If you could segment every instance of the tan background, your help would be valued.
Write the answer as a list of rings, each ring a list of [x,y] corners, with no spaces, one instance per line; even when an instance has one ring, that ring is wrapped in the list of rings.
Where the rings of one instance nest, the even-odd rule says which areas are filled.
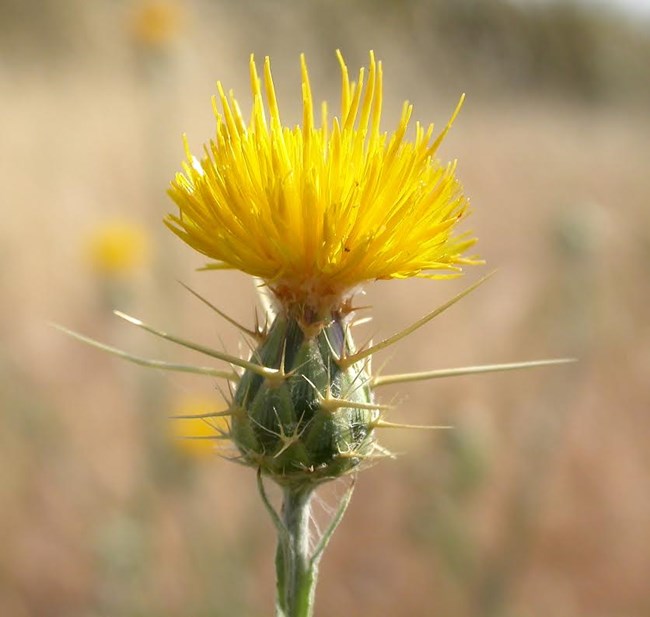
[[[171,438],[166,416],[197,398],[218,406],[219,394],[212,379],[148,372],[76,343],[48,326],[53,321],[146,356],[181,361],[204,361],[142,334],[110,314],[115,306],[190,339],[237,351],[239,335],[175,283],[180,278],[240,320],[251,323],[256,299],[250,281],[244,275],[195,272],[203,261],[165,230],[159,221],[173,207],[163,192],[183,156],[180,135],[185,131],[195,152],[214,130],[209,101],[217,78],[236,91],[243,110],[248,111],[247,66],[249,52],[270,55],[286,123],[299,119],[298,53],[307,52],[316,97],[338,101],[337,46],[355,71],[373,48],[385,65],[386,129],[392,128],[403,98],[415,102],[414,118],[443,124],[464,90],[468,101],[440,156],[459,159],[459,175],[474,206],[469,225],[481,239],[477,249],[489,264],[454,282],[410,281],[372,284],[363,302],[373,305],[374,322],[359,337],[382,337],[408,324],[489,269],[499,270],[488,284],[378,361],[391,372],[571,355],[581,358],[576,366],[409,385],[382,391],[382,400],[397,403],[394,421],[455,424],[454,432],[384,434],[384,444],[401,456],[362,473],[352,505],[323,562],[317,616],[638,617],[650,614],[650,449],[650,324],[648,320],[650,244],[649,22],[624,23],[607,14],[575,10],[565,3],[519,8],[500,2],[390,2],[188,1],[174,6],[170,30],[138,31],[136,1],[4,1],[0,3],[0,258],[0,615],[11,617],[198,617],[271,615],[273,530],[256,494],[253,472],[210,456],[196,456]],[[87,247],[97,229],[118,218],[139,225],[149,235],[150,258],[115,280],[92,267]],[[330,508],[341,485],[322,496]]]

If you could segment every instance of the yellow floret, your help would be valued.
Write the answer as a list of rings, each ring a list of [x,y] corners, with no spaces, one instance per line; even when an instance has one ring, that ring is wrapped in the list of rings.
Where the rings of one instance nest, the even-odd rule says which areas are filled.
[[[284,305],[307,307],[320,313],[340,305],[350,291],[369,280],[414,277],[437,278],[457,274],[462,264],[477,262],[463,254],[476,241],[465,234],[454,235],[455,224],[466,215],[468,203],[455,176],[455,163],[440,164],[434,155],[460,108],[460,103],[444,131],[433,139],[433,124],[425,128],[416,123],[414,141],[405,138],[413,107],[405,102],[396,131],[390,134],[380,131],[382,103],[382,67],[371,52],[367,81],[362,67],[357,82],[351,82],[342,55],[338,53],[342,76],[341,115],[329,122],[325,103],[321,108],[321,123],[315,125],[313,101],[305,58],[301,56],[303,115],[302,126],[289,128],[282,125],[268,58],[264,62],[264,95],[253,57],[249,60],[253,106],[251,122],[245,123],[233,94],[218,85],[220,112],[215,100],[216,138],[210,142],[200,163],[185,146],[188,159],[168,192],[179,208],[179,215],[168,215],[166,224],[189,245],[217,262],[208,268],[234,268],[264,279]]]

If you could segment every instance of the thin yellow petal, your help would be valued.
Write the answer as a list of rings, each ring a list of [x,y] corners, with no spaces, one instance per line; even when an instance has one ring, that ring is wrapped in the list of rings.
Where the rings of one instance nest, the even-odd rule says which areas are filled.
[[[413,107],[406,101],[394,132],[381,133],[383,67],[371,51],[368,70],[360,69],[357,82],[351,82],[341,52],[337,52],[341,73],[341,114],[330,119],[326,103],[321,104],[319,125],[315,123],[313,95],[305,57],[301,56],[302,125],[291,129],[282,125],[269,57],[265,59],[262,80],[251,55],[249,63],[252,109],[249,122],[245,122],[235,96],[218,84],[214,108],[217,130],[200,163],[191,153],[185,139],[186,160],[168,191],[180,210],[166,219],[167,226],[189,245],[214,260],[217,268],[235,268],[262,279],[283,303],[315,311],[336,310],[352,290],[368,280],[416,277],[437,278],[459,275],[462,266],[481,262],[464,254],[475,242],[467,233],[455,234],[456,226],[468,213],[468,205],[455,174],[455,163],[441,163],[433,157],[461,108],[463,97],[442,132],[432,142],[433,126],[416,124],[414,140],[407,138]]]

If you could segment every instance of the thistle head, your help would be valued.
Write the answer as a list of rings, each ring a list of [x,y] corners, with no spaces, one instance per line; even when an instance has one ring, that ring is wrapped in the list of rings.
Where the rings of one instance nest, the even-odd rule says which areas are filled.
[[[405,101],[396,129],[391,133],[381,132],[383,69],[371,51],[369,69],[360,69],[357,81],[351,81],[340,52],[341,84],[340,114],[330,120],[326,103],[322,103],[317,121],[305,57],[301,58],[303,126],[283,127],[268,58],[264,61],[263,80],[259,76],[253,56],[250,60],[250,77],[253,105],[250,122],[245,121],[233,93],[226,93],[220,83],[214,105],[217,128],[200,161],[186,147],[187,159],[168,190],[179,211],[166,217],[166,225],[189,245],[213,260],[207,268],[240,270],[264,280],[281,306],[301,321],[313,323],[345,310],[346,303],[357,288],[370,280],[416,277],[437,278],[459,275],[462,265],[478,262],[464,253],[476,242],[470,235],[456,233],[457,224],[468,213],[468,202],[455,175],[455,162],[442,164],[436,157],[437,150],[460,108],[460,103],[444,130],[434,138],[434,126],[415,125],[414,140],[406,138],[413,107]]]
[[[375,428],[381,423],[379,407],[374,401],[367,363],[355,359],[356,351],[347,326],[353,292],[368,281],[414,277],[444,278],[460,274],[462,266],[479,262],[465,254],[476,240],[455,230],[468,211],[468,202],[455,175],[455,163],[439,163],[435,153],[459,110],[460,102],[445,129],[434,137],[434,126],[415,125],[414,140],[406,137],[413,107],[405,102],[396,129],[391,133],[381,132],[383,66],[370,54],[369,70],[361,69],[356,82],[349,79],[347,68],[339,52],[341,75],[341,113],[331,120],[324,102],[317,122],[306,62],[301,58],[303,125],[283,127],[268,58],[264,61],[263,80],[251,56],[250,73],[253,107],[250,121],[246,122],[232,93],[226,93],[220,83],[214,105],[217,128],[200,161],[186,148],[187,159],[168,190],[179,211],[166,217],[166,225],[185,242],[212,260],[207,269],[238,269],[262,280],[277,306],[268,334],[253,353],[234,394],[230,434],[245,462],[286,485],[314,484],[347,473],[382,451],[375,441]]]

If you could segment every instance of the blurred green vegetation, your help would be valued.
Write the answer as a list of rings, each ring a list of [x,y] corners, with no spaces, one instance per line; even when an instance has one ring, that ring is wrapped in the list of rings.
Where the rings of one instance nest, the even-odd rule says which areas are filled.
[[[512,3],[505,0],[360,0],[353,2],[342,0],[318,0],[302,3],[291,0],[277,0],[267,3],[253,0],[232,3],[240,18],[252,21],[262,40],[268,31],[268,19],[272,14],[300,14],[306,27],[327,46],[331,46],[333,38],[350,35],[350,15],[363,22],[383,25],[389,32],[393,43],[405,49],[421,75],[428,75],[456,92],[470,86],[498,95],[547,93],[562,98],[576,98],[583,101],[625,102],[642,103],[650,101],[650,23],[635,22],[614,10],[607,11],[568,0]]]
[[[542,3],[536,2],[514,4],[505,0],[399,0],[379,2],[372,0],[362,0],[367,11],[382,10],[394,26],[396,36],[410,38],[415,52],[426,66],[445,69],[449,79],[462,74],[456,85],[462,87],[463,82],[479,85],[489,91],[504,93],[517,92],[554,92],[562,97],[572,96],[587,100],[648,100],[650,85],[647,68],[650,64],[650,23],[643,28],[633,24],[620,15],[573,2],[569,0]]]
[[[210,2],[197,0],[184,4],[195,5],[197,12],[210,8],[232,11],[263,37],[268,28],[268,14],[300,14],[315,35],[326,41],[339,31],[350,14],[388,25],[397,42],[411,49],[414,58],[420,58],[423,67],[440,74],[456,88],[470,82],[497,93],[554,91],[562,96],[571,95],[585,100],[650,101],[650,81],[647,68],[650,64],[650,23],[634,21],[628,16],[571,1],[514,3],[502,0],[362,0],[352,3],[341,0],[317,0],[301,4],[293,0],[275,0],[267,3],[260,0],[218,0]],[[13,63],[18,56],[42,63],[65,61],[84,51],[90,42],[81,36],[79,0],[1,0],[0,5],[0,49],[4,62]]]
[[[513,3],[503,0],[361,0],[352,3],[342,0],[317,0],[301,3],[291,0],[243,0],[238,2],[233,0],[185,2],[197,11],[216,10],[232,12],[264,39],[270,15],[298,14],[315,35],[329,44],[333,34],[345,31],[345,23],[351,14],[387,26],[396,42],[411,50],[413,58],[419,58],[423,69],[443,77],[451,87],[480,86],[488,92],[507,94],[515,92],[554,92],[563,97],[571,96],[590,101],[622,101],[645,102],[650,101],[650,81],[647,68],[650,64],[650,23],[638,22],[615,11],[592,7],[569,0]],[[19,57],[47,63],[65,61],[84,51],[92,42],[84,38],[79,19],[83,17],[80,0],[1,0],[0,5],[0,49],[4,62],[12,63]]]

